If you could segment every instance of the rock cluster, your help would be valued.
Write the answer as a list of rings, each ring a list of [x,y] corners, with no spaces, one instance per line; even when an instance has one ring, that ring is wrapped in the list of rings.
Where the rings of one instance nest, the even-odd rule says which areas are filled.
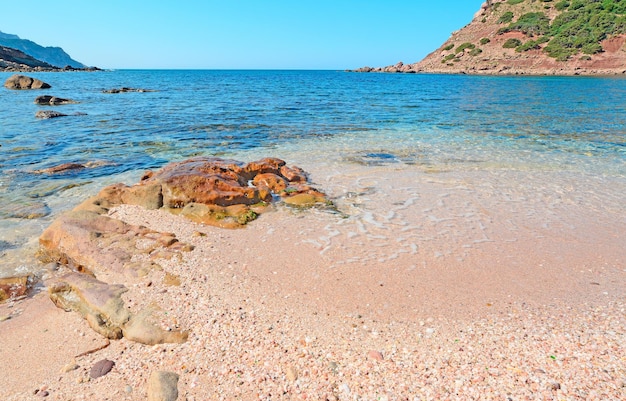
[[[198,222],[230,228],[240,227],[254,219],[277,198],[292,206],[308,206],[329,203],[324,194],[311,187],[303,170],[275,158],[267,158],[247,164],[218,158],[200,157],[168,165],[156,172],[147,171],[138,184],[131,186],[117,184],[106,187],[100,193],[60,216],[46,229],[40,238],[40,260],[69,266],[71,272],[52,279],[47,283],[50,299],[63,310],[79,312],[94,330],[107,338],[118,339],[122,337],[145,344],[178,343],[186,341],[188,333],[181,330],[166,330],[154,323],[160,307],[152,305],[132,314],[125,306],[121,296],[128,290],[125,286],[111,283],[144,276],[154,270],[164,270],[157,260],[171,258],[194,248],[179,241],[174,234],[153,231],[141,226],[133,226],[109,216],[110,209],[121,204],[137,205],[149,209],[163,209]],[[180,284],[176,277],[165,271],[165,280],[171,285]],[[146,255],[137,260],[136,255]]]
[[[52,86],[38,79],[22,75],[15,74],[7,79],[4,84],[7,89],[16,90],[24,90],[47,89]],[[66,99],[48,95],[44,95],[36,97],[34,103],[38,105],[47,105],[54,106],[59,105],[74,104],[79,102],[70,99]],[[36,112],[35,117],[39,119],[49,119],[68,116],[69,115],[57,111],[49,110],[40,110]],[[84,115],[84,113],[75,113],[72,115]]]
[[[383,67],[362,67],[355,70],[349,72],[377,72],[398,73],[414,73],[418,72],[413,68],[413,66],[409,64],[405,64],[401,61],[396,64],[391,66]]]

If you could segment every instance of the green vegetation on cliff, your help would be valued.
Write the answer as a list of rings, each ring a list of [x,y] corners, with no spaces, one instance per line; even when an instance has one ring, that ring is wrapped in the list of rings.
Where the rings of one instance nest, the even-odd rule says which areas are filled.
[[[551,5],[549,1],[542,0],[543,8],[549,10],[553,7],[559,13],[551,22],[548,15],[541,11],[523,13],[516,21],[512,19],[513,12],[509,10],[503,13],[498,23],[509,23],[506,27],[501,28],[499,33],[514,32],[521,32],[530,37],[541,37],[536,40],[531,40],[516,47],[519,52],[541,48],[541,44],[548,43],[543,49],[549,56],[561,61],[564,61],[577,54],[582,53],[590,55],[604,51],[600,42],[614,35],[626,33],[626,0],[563,0]],[[509,5],[521,4],[525,1],[508,0]],[[538,0],[526,0],[532,4]],[[511,43],[507,42],[507,47],[511,47]]]

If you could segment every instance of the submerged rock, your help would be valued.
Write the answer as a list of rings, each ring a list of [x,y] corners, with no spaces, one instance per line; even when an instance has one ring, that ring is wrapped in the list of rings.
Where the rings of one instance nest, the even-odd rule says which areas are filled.
[[[33,173],[38,174],[50,174],[65,173],[65,172],[78,170],[86,168],[86,166],[82,164],[78,163],[64,163],[62,164],[47,168],[33,171]]]
[[[146,89],[136,88],[123,87],[119,88],[115,88],[106,90],[103,90],[103,93],[110,94],[126,93],[131,92],[137,92],[141,93],[148,92],[156,92],[156,90],[152,90]]]
[[[49,110],[40,110],[36,112],[35,117],[39,119],[47,119],[70,116],[67,114],[61,113],[57,111]],[[77,112],[70,115],[75,116],[81,116],[86,115],[85,113]]]
[[[49,119],[68,116],[67,114],[61,113],[56,111],[48,110],[40,110],[36,112],[35,117],[39,119]]]
[[[50,214],[51,210],[44,202],[36,200],[28,200],[23,202],[8,204],[0,214],[0,216],[5,216],[10,218],[27,219],[36,219],[44,217]]]
[[[47,89],[52,87],[50,85],[38,79],[32,78],[27,76],[15,74],[7,79],[4,84],[7,89],[16,90],[42,89]]]

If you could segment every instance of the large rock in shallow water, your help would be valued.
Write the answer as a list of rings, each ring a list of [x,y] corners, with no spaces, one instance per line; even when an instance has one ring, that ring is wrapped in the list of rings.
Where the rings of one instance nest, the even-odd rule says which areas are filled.
[[[143,184],[150,185],[155,182],[161,185],[163,197],[163,203],[165,207],[174,208],[180,208],[190,203],[199,203],[211,205],[228,206],[237,204],[250,205],[257,204],[263,201],[271,202],[271,194],[267,191],[261,191],[257,188],[248,185],[251,174],[245,171],[243,166],[237,161],[227,160],[216,158],[196,158],[165,166],[162,170],[146,179]]]
[[[44,89],[51,88],[50,85],[38,79],[33,78],[26,76],[16,74],[12,76],[6,80],[4,86],[8,89],[17,90],[40,89]]]
[[[128,200],[126,203],[149,205],[153,208],[165,208],[175,213],[184,215],[197,222],[231,228],[243,225],[255,218],[257,213],[263,210],[258,206],[270,203],[276,198],[282,198],[287,205],[309,206],[328,203],[325,195],[308,185],[306,175],[303,170],[295,166],[289,167],[283,160],[275,158],[266,158],[246,164],[234,160],[206,157],[199,157],[180,162],[169,164],[156,173],[150,171],[145,174],[140,183],[126,190],[122,197]],[[145,199],[137,195],[142,192],[151,195]]]

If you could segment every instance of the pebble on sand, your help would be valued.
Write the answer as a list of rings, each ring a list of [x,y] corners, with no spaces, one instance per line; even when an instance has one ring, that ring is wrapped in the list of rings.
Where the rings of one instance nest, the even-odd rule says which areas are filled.
[[[94,379],[105,375],[109,373],[112,369],[115,364],[116,363],[107,359],[103,359],[95,363],[90,372],[90,377]]]
[[[384,357],[381,352],[374,350],[370,350],[367,355],[368,355],[368,358],[379,361],[383,361],[384,359]]]
[[[176,373],[164,371],[153,371],[148,382],[148,401],[176,401],[178,397],[178,388],[177,388],[179,377]]]

